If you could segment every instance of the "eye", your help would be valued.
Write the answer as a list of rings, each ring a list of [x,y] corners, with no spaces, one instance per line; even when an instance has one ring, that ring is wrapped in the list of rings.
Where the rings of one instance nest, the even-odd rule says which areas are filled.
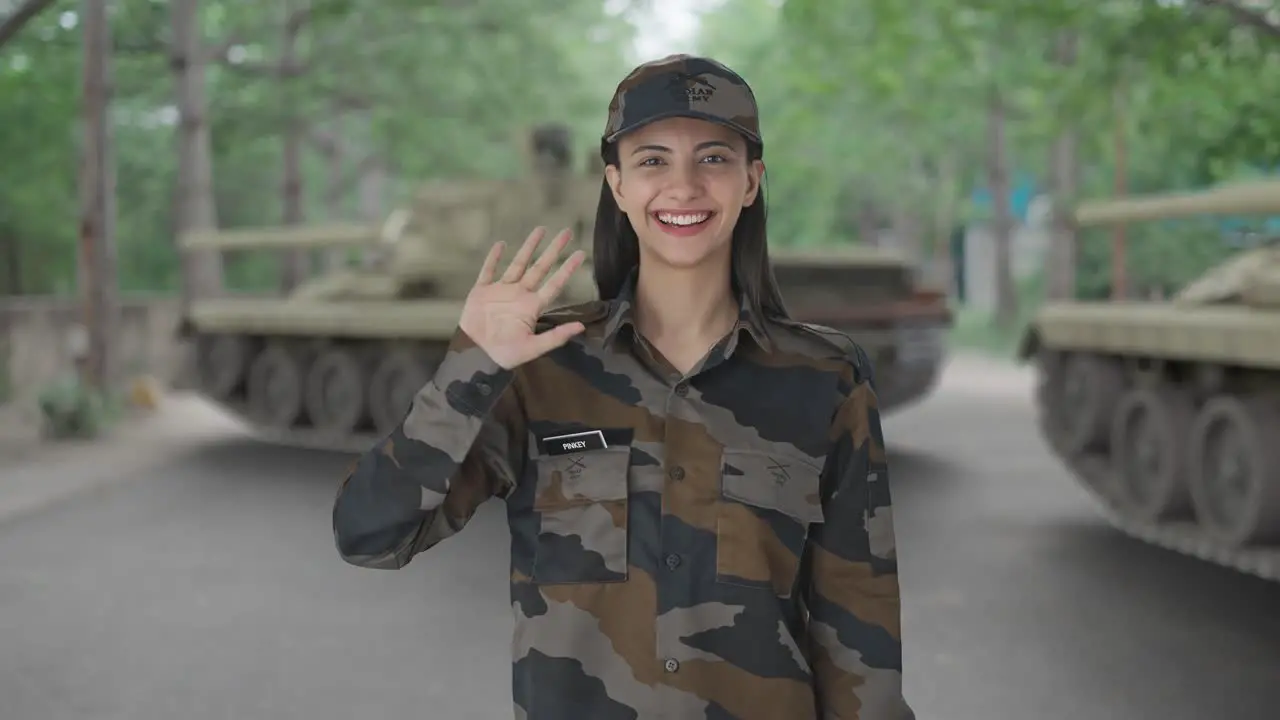
[[[639,166],[644,167],[651,167],[656,165],[662,163],[662,159],[656,156],[652,156],[642,159],[638,164]]]
[[[723,155],[713,154],[703,157],[702,160],[703,162],[718,163],[723,163],[728,161]]]

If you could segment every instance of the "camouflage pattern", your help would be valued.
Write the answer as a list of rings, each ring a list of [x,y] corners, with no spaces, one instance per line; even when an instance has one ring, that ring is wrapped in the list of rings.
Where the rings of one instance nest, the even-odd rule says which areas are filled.
[[[712,59],[682,55],[672,55],[639,66],[620,83],[610,104],[607,123],[602,139],[602,146],[611,143],[624,133],[656,120],[675,116],[694,117],[721,123],[738,131],[757,144],[762,144],[757,105],[752,91],[743,78],[722,64]]]
[[[511,533],[510,597],[515,618],[513,688],[516,719],[908,720],[915,717],[902,695],[900,608],[889,476],[876,397],[864,353],[847,337],[825,328],[741,314],[738,325],[684,378],[634,330],[630,286],[617,299],[574,306],[544,316],[541,328],[579,319],[588,329],[563,347],[511,371],[504,370],[459,330],[433,380],[418,393],[402,425],[356,461],[336,498],[332,524],[341,558],[364,568],[402,568],[416,555],[460,531],[487,498],[505,500]],[[608,447],[564,455],[548,454],[542,439],[586,430],[601,430]]]

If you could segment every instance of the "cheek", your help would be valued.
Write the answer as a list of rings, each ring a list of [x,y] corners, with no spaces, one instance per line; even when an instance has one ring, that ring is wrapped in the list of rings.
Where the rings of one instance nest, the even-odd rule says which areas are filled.
[[[621,210],[629,216],[633,217],[637,214],[642,215],[646,213],[653,194],[650,189],[643,183],[634,181],[630,182],[623,180],[619,186],[621,197],[617,199]]]
[[[752,186],[750,178],[745,176],[736,176],[731,178],[724,178],[718,185],[716,192],[717,200],[721,206],[725,208],[727,212],[734,212],[741,209],[743,203],[747,200]]]

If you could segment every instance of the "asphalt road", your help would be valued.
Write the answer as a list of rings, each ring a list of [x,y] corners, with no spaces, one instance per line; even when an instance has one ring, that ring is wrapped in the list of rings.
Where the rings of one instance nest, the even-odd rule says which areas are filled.
[[[488,505],[462,534],[398,573],[348,568],[336,557],[329,528],[329,507],[347,456],[263,446],[239,437],[214,435],[167,459],[115,473],[100,464],[78,470],[98,477],[71,495],[0,521],[0,717],[4,720],[315,720],[365,718],[493,719],[510,717],[508,654],[511,628],[506,583],[507,538],[500,506]],[[1035,438],[1028,401],[1016,381],[969,370],[952,373],[939,395],[886,423],[896,498],[905,609],[907,692],[921,720],[1195,719],[1272,720],[1280,716],[1280,588],[1127,540],[1104,525]]]

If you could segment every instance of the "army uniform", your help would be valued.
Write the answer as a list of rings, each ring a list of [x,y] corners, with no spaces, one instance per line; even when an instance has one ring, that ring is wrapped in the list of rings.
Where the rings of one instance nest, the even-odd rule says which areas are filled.
[[[497,496],[505,502],[511,533],[510,598],[515,618],[513,692],[516,717],[531,720],[909,720],[914,717],[902,695],[900,609],[888,472],[870,365],[858,345],[837,331],[756,314],[744,301],[737,324],[687,376],[676,371],[634,328],[634,274],[618,297],[544,314],[538,330],[577,320],[587,328],[564,346],[510,371],[502,368],[459,329],[433,379],[417,394],[403,423],[353,464],[332,509],[336,543],[343,560],[362,567],[397,568],[462,529],[482,502]],[[742,83],[723,66],[696,60],[692,79],[680,78],[681,87]],[[611,127],[640,105],[628,94],[612,106]],[[754,104],[738,98],[723,105],[753,123]]]

